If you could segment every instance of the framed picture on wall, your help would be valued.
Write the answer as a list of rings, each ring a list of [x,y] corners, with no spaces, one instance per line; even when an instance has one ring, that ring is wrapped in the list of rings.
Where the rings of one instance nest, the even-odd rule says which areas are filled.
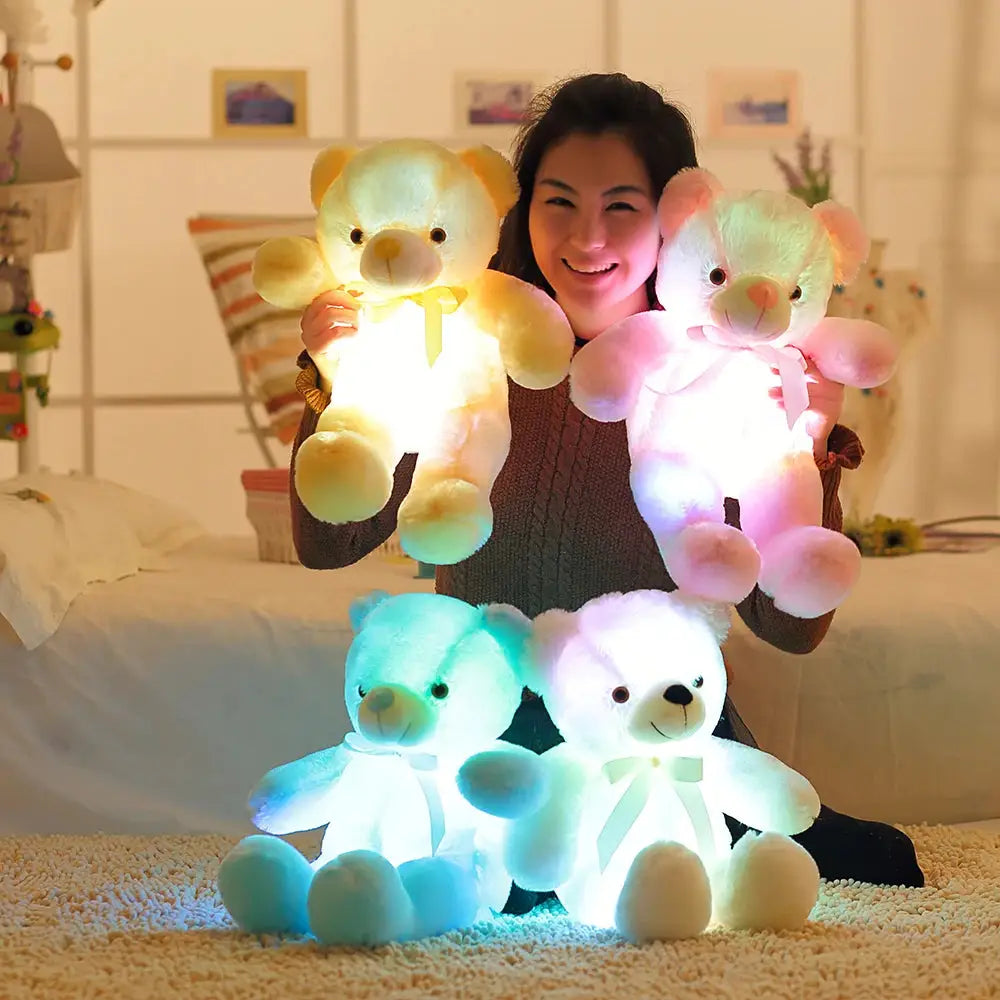
[[[769,141],[778,138],[798,135],[801,130],[800,80],[798,72],[783,70],[755,70],[718,69],[709,71],[707,81],[708,105],[708,135],[713,138],[743,138]]]
[[[511,138],[522,120],[529,101],[539,88],[538,75],[513,73],[505,75],[477,73],[459,73],[455,79],[456,131],[458,135],[485,141]]]
[[[234,69],[213,69],[212,82],[212,104],[213,136],[223,138],[275,139],[307,136],[307,75],[305,70],[269,69]]]

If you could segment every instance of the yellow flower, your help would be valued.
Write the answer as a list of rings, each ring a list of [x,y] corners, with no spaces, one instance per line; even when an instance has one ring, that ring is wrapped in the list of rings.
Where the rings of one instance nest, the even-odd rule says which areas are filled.
[[[923,547],[923,535],[919,526],[912,519],[895,519],[882,515],[876,515],[872,518],[860,524],[845,524],[844,533],[855,542],[863,556],[893,556],[909,554],[921,551]]]

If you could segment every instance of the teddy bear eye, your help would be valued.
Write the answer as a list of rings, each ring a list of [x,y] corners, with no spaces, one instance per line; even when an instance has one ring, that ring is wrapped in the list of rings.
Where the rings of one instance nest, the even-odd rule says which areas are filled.
[[[363,242],[364,236],[363,231],[359,228],[353,228],[350,234],[350,239],[355,245],[359,245]]]
[[[716,267],[710,272],[709,277],[710,282],[718,287],[724,284],[727,279],[727,274],[722,268]]]
[[[440,682],[433,685],[431,692],[432,696],[437,699],[442,700],[448,696],[449,692],[448,685],[442,682]]]
[[[693,680],[692,685],[695,688],[701,688],[704,683],[704,679],[702,676],[698,676]]]
[[[627,702],[630,696],[630,693],[627,687],[623,686],[618,686],[612,692],[612,699],[617,703],[621,704]]]
[[[432,241],[439,244],[444,242],[447,237],[445,230],[439,227],[433,228],[430,233],[430,237]]]
[[[792,292],[790,296],[791,301],[796,301],[800,299],[802,295],[802,291],[800,287],[796,286]]]

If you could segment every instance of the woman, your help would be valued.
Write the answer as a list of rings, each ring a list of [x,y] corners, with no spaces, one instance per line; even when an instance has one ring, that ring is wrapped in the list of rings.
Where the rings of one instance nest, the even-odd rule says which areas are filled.
[[[667,181],[680,169],[697,165],[693,137],[686,116],[653,89],[618,73],[577,77],[538,96],[529,109],[514,151],[521,196],[503,223],[494,267],[546,290],[564,309],[580,345],[630,314],[659,306],[653,293],[659,238],[655,204]],[[602,424],[583,416],[569,401],[568,379],[551,390],[532,391],[510,383],[511,450],[493,490],[494,530],[488,542],[466,562],[436,569],[436,590],[472,603],[507,602],[531,616],[553,607],[574,610],[598,594],[648,588],[673,590],[651,534],[636,510],[629,484],[629,459],[624,423]],[[893,828],[844,816],[825,807],[812,829],[796,838],[812,853],[823,876],[887,884],[923,885],[910,840]],[[381,513],[363,523],[335,526],[313,520],[292,490],[293,528],[299,558],[310,568],[345,567],[372,551],[394,532],[397,508],[409,487],[416,457],[408,455],[397,466],[393,496]],[[356,310],[350,295],[333,291],[317,298],[303,315],[299,385],[308,402],[295,446],[312,433],[326,398],[326,352],[335,339],[355,332]],[[856,436],[836,424],[843,392],[810,368],[811,425],[824,489],[824,524],[839,531],[842,516],[837,495],[842,467],[856,468],[862,453]],[[756,589],[736,609],[756,636],[787,652],[807,653],[822,641],[833,615],[805,621],[779,611]],[[527,695],[505,738],[540,752],[561,740],[539,700]],[[756,745],[729,700],[717,734]],[[727,519],[738,527],[738,504],[727,501]]]

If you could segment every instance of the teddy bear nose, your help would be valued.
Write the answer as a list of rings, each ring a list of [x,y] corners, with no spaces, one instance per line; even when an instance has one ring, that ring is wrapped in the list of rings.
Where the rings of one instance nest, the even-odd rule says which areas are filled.
[[[380,713],[388,709],[393,705],[394,699],[393,691],[389,687],[374,688],[364,699],[369,709],[376,714]]]
[[[778,291],[773,283],[766,281],[758,281],[748,287],[746,293],[751,302],[758,308],[762,310],[766,310],[771,308],[778,303]]]
[[[675,684],[668,687],[662,696],[667,702],[681,706],[686,706],[693,701],[693,696],[687,687],[679,684]]]
[[[385,261],[389,261],[393,260],[399,256],[402,250],[402,246],[399,240],[393,237],[385,236],[378,240],[371,248],[371,252],[377,257]]]

